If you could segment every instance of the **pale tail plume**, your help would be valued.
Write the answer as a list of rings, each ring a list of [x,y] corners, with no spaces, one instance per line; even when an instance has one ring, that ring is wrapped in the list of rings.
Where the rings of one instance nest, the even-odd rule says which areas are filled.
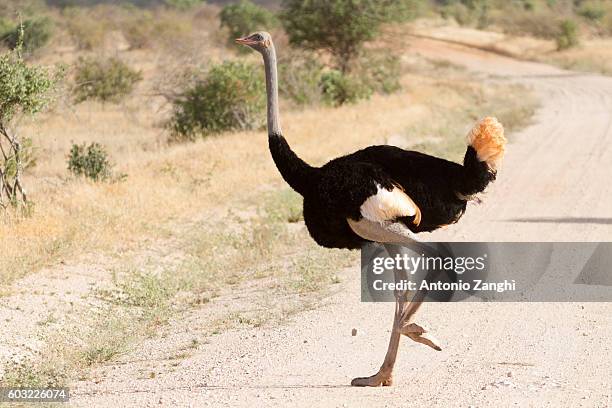
[[[493,170],[497,170],[502,161],[505,150],[505,145],[507,141],[504,135],[504,130],[502,125],[495,117],[486,117],[476,123],[467,136],[467,143],[475,149],[479,161],[484,162]]]

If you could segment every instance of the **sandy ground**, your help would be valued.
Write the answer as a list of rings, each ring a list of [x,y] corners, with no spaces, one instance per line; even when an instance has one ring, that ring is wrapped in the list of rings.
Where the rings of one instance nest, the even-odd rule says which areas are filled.
[[[505,303],[425,304],[416,321],[430,327],[443,344],[441,353],[409,341],[402,341],[392,387],[372,388],[353,388],[348,385],[352,377],[374,374],[383,359],[392,322],[392,304],[360,304],[358,267],[340,271],[341,282],[319,308],[297,314],[290,323],[280,326],[229,331],[209,338],[207,342],[195,345],[186,358],[172,359],[178,344],[186,345],[205,317],[201,309],[170,323],[157,338],[147,340],[136,349],[113,363],[95,369],[90,378],[72,385],[72,406],[433,406],[446,407],[565,406],[608,407],[612,402],[612,303]],[[500,80],[514,81],[534,87],[543,102],[533,125],[514,137],[497,183],[489,190],[483,205],[471,207],[458,225],[426,237],[439,240],[498,241],[588,241],[609,240],[612,235],[612,194],[610,164],[612,160],[612,78],[590,75],[580,75],[539,64],[518,61],[467,48],[424,39],[413,40],[413,50],[433,58],[444,58]],[[222,300],[230,308],[232,303],[248,301],[248,294],[226,294]]]

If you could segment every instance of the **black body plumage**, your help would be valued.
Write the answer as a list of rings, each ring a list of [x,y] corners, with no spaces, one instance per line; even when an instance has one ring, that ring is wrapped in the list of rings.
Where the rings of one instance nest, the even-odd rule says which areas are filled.
[[[273,159],[282,176],[290,186],[304,197],[304,218],[310,235],[322,247],[359,249],[366,241],[351,230],[347,222],[347,217],[357,221],[362,217],[360,207],[370,197],[376,194],[379,186],[388,190],[398,185],[420,208],[422,217],[419,225],[413,224],[413,217],[403,217],[398,219],[415,233],[432,231],[442,226],[456,222],[464,214],[468,197],[484,190],[488,183],[495,179],[495,173],[483,162],[478,161],[475,150],[468,146],[463,165],[415,151],[409,151],[393,146],[371,146],[348,155],[337,158],[318,168],[308,165],[292,151],[282,135],[269,135],[269,144]]]

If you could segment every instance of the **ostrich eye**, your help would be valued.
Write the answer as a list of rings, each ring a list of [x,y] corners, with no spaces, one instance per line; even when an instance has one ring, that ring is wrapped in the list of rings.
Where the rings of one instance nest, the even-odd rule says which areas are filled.
[[[261,41],[263,40],[263,36],[259,35],[261,34],[257,34],[253,36],[253,39],[257,41]]]

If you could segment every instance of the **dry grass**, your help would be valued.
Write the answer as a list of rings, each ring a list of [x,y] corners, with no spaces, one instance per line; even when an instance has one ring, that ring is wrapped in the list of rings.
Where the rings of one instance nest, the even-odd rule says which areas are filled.
[[[80,326],[67,328],[60,331],[53,331],[44,339],[46,346],[30,357],[14,362],[7,367],[6,373],[0,381],[1,385],[5,387],[57,387],[68,386],[71,380],[86,367],[105,362],[128,350],[129,342],[143,331],[143,325],[128,315],[117,310],[113,310],[113,317],[100,313],[94,313],[94,317],[83,316]]]

